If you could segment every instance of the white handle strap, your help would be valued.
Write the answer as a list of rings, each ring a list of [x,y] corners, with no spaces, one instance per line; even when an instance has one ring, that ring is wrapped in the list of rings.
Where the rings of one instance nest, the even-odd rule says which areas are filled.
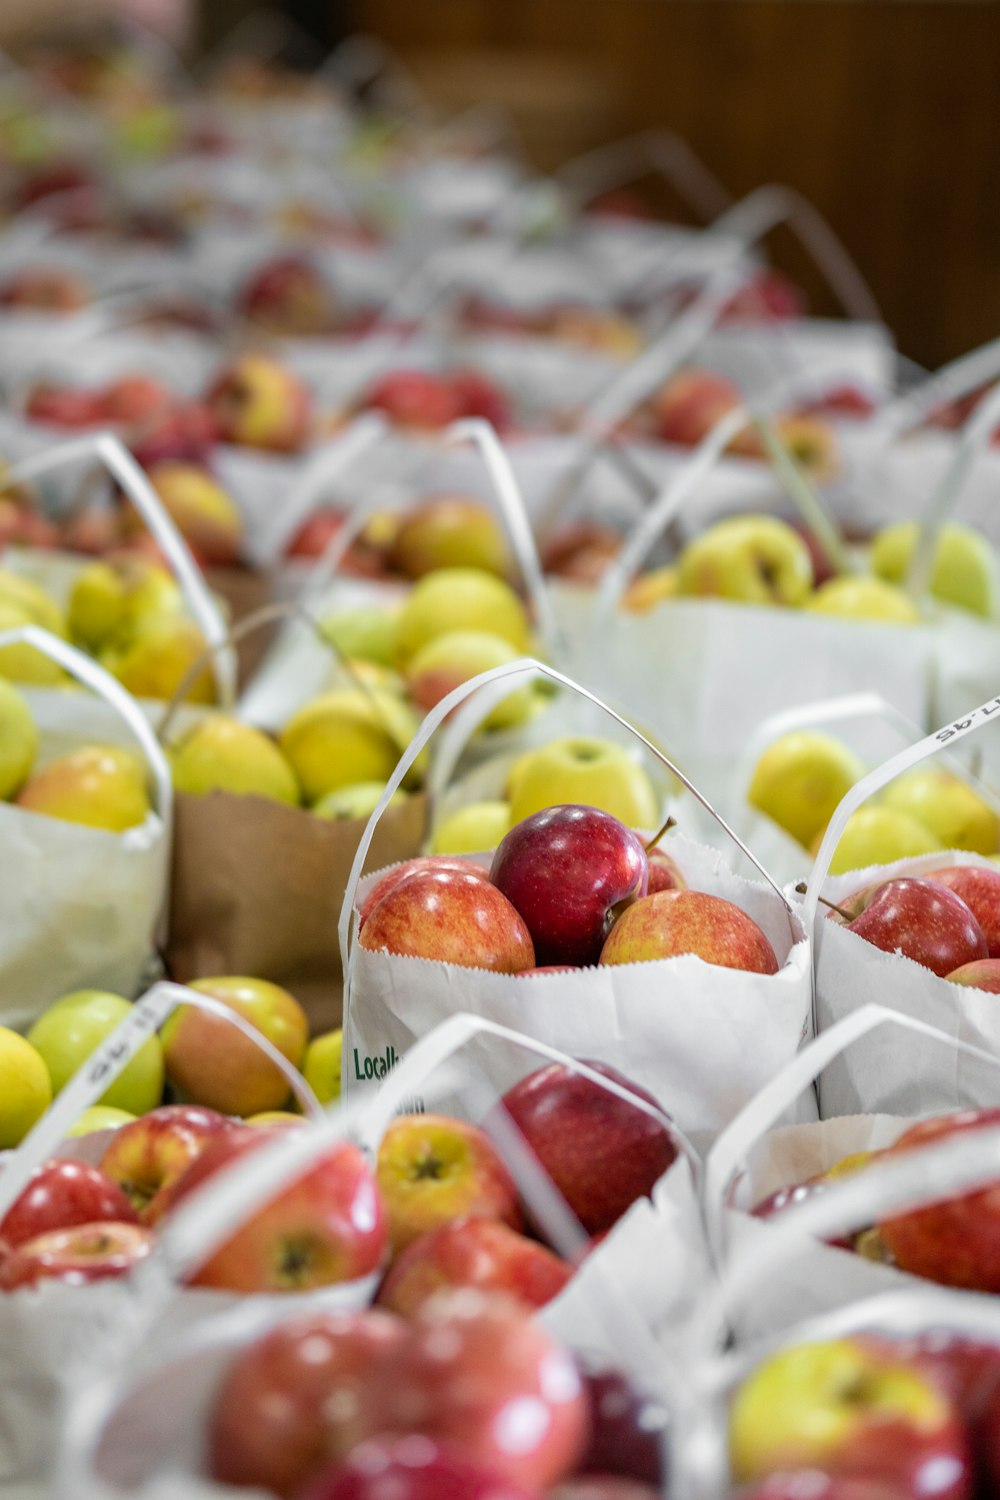
[[[235,697],[237,665],[234,651],[226,647],[227,628],[186,543],[163,507],[147,476],[118,438],[110,433],[98,433],[60,443],[13,465],[4,475],[4,485],[12,486],[88,461],[99,460],[127,494],[165,555],[196,621],[209,645],[220,648],[213,660],[219,702],[222,707],[231,707]]]
[[[887,446],[923,423],[937,407],[958,399],[1000,377],[1000,337],[940,368],[888,406],[874,418],[873,425]]]
[[[835,851],[849,817],[873,795],[894,779],[947,745],[952,747],[968,734],[980,729],[1000,713],[1000,697],[989,701],[902,750],[871,772],[847,792],[831,818],[818,851],[802,904],[802,917],[810,934],[814,930],[819,899]]]
[[[714,221],[710,228],[714,234],[733,236],[746,248],[760,240],[779,224],[787,224],[810,253],[840,302],[848,318],[855,321],[881,323],[883,319],[875,297],[846,248],[825,219],[811,202],[794,190],[784,185],[765,185],[752,192]]]
[[[390,777],[361,837],[348,880],[338,928],[344,977],[345,1030],[350,1001],[352,962],[351,941],[356,894],[362,871],[376,828],[393,795],[424,747],[449,715],[469,698],[494,684],[519,679],[545,678],[579,695],[599,708],[625,729],[686,787],[750,861],[781,902],[787,913],[794,934],[793,908],[782,890],[712,805],[665,753],[601,698],[568,676],[530,657],[483,672],[456,687],[426,715]]]
[[[572,206],[578,211],[606,191],[625,186],[652,170],[664,179],[700,217],[710,219],[723,213],[733,198],[680,135],[667,129],[650,129],[573,158],[556,172],[556,179],[570,196]]]
[[[307,1081],[269,1039],[243,1017],[217,999],[166,980],[155,985],[133,1005],[131,1011],[77,1071],[0,1171],[0,1221],[25,1188],[35,1170],[56,1153],[79,1116],[98,1100],[147,1040],[161,1028],[177,1005],[187,1005],[221,1018],[257,1045],[283,1075],[306,1115],[320,1119],[324,1113]]]

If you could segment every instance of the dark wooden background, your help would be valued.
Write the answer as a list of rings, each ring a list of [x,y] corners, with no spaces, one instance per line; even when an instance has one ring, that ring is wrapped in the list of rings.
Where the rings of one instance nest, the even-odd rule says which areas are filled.
[[[1000,334],[1000,5],[959,0],[354,0],[340,19],[372,31],[426,68],[428,54],[498,51],[511,62],[528,51],[594,69],[593,107],[569,106],[562,126],[534,132],[539,156],[645,126],[666,125],[681,133],[736,196],[768,180],[786,181],[812,198],[842,236],[864,271],[904,353],[931,366]],[[772,241],[777,261],[802,273],[803,263],[783,230]],[[806,274],[815,306],[827,306],[820,285]]]

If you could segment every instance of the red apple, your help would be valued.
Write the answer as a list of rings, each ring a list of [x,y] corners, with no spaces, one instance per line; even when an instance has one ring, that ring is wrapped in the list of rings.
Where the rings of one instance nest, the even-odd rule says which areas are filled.
[[[273,259],[253,272],[239,295],[238,305],[247,316],[273,333],[285,337],[310,336],[331,332],[335,321],[335,301],[331,289],[319,271],[310,261],[299,255],[287,255]]]
[[[664,1124],[564,1065],[553,1063],[528,1075],[506,1093],[501,1103],[584,1228],[592,1235],[609,1229],[640,1197],[647,1196],[677,1156],[676,1146]],[[657,1104],[653,1097],[609,1065],[585,1059],[590,1067],[651,1105]]]
[[[449,384],[458,408],[458,416],[466,418],[483,418],[500,432],[510,425],[511,415],[506,397],[491,378],[473,370],[458,370],[452,372],[449,378]]]
[[[159,1217],[166,1201],[161,1195],[188,1167],[198,1154],[218,1135],[232,1128],[230,1121],[218,1111],[191,1105],[166,1105],[153,1110],[117,1130],[102,1156],[101,1169],[120,1187],[145,1223],[154,1223]]]
[[[656,424],[656,434],[662,442],[695,447],[730,410],[741,404],[742,396],[738,387],[726,377],[705,370],[689,369],[672,376],[653,398],[651,403]]]
[[[587,1441],[587,1405],[577,1368],[572,1358],[527,1310],[508,1297],[465,1290],[436,1296],[417,1313],[411,1325],[411,1335],[384,1374],[378,1391],[372,1391],[372,1418],[382,1431],[416,1432],[457,1447],[469,1457],[529,1490],[544,1490],[574,1470]]]
[[[505,1475],[469,1459],[460,1452],[421,1435],[374,1438],[356,1449],[344,1464],[337,1464],[319,1475],[305,1490],[300,1500],[537,1500],[537,1494],[512,1483]]]
[[[237,358],[221,371],[206,396],[206,402],[221,441],[271,451],[293,453],[301,449],[308,440],[312,421],[312,399],[310,391],[291,368],[269,355],[248,353]]]
[[[155,465],[167,463],[191,464],[207,467],[218,435],[214,418],[208,408],[199,401],[175,402],[144,421],[139,429],[129,433],[129,445],[137,462],[146,470],[151,470]]]
[[[765,974],[775,974],[779,968],[772,945],[757,923],[733,903],[707,893],[684,890],[667,890],[638,900],[618,918],[600,954],[600,964],[622,964],[692,954],[711,964]]]
[[[86,306],[91,297],[90,289],[81,278],[66,268],[55,266],[24,267],[0,283],[0,306],[27,308],[53,312],[74,312]]]
[[[522,1221],[516,1184],[489,1137],[478,1127],[451,1117],[428,1114],[399,1115],[386,1130],[378,1150],[376,1177],[389,1218],[390,1239],[394,1254],[438,1226],[471,1214],[500,1220],[516,1229],[521,1227]]]
[[[538,1243],[495,1219],[475,1216],[447,1222],[410,1243],[396,1258],[378,1293],[379,1305],[410,1319],[441,1291],[463,1288],[506,1293],[531,1310],[543,1306],[560,1293],[574,1274],[574,1267]]]
[[[98,1280],[124,1276],[152,1251],[152,1236],[149,1230],[135,1223],[106,1220],[94,1223],[82,1223],[71,1228],[49,1231],[22,1243],[0,1260],[0,1290],[9,1291],[48,1279],[57,1279],[72,1285],[83,1285]]]
[[[420,430],[436,430],[447,426],[464,414],[459,397],[445,376],[429,371],[414,370],[393,372],[381,378],[366,392],[359,403],[362,408],[383,411],[395,424]]]
[[[626,1375],[618,1370],[584,1371],[585,1388],[590,1408],[590,1441],[580,1467],[587,1474],[624,1476],[653,1485],[662,1486],[665,1463],[664,1437],[668,1419],[665,1411],[639,1391]]]
[[[484,881],[489,881],[488,870],[461,856],[440,855],[414,857],[391,868],[374,884],[358,906],[359,930],[363,927],[376,904],[413,872],[429,870],[451,871],[471,875]]]
[[[373,1174],[359,1148],[347,1141],[336,1143],[308,1172],[250,1219],[193,1274],[192,1284],[248,1293],[303,1291],[361,1278],[381,1268],[387,1249],[387,1220]],[[237,1125],[209,1144],[168,1191],[167,1214],[218,1172],[267,1144],[267,1132]]]
[[[136,374],[121,377],[106,386],[101,395],[102,413],[107,421],[122,424],[134,424],[162,414],[174,404],[173,394],[165,384],[154,378]]]
[[[878,1229],[882,1238],[900,1269],[946,1285],[987,1292],[1000,1292],[1000,1167],[996,1184],[976,1191],[962,1193],[929,1206],[879,1221]],[[957,1112],[929,1118],[906,1130],[886,1155],[894,1156],[949,1137],[1000,1124],[1000,1107]]]
[[[62,1230],[106,1220],[136,1223],[136,1215],[128,1199],[110,1175],[98,1168],[80,1161],[54,1158],[36,1168],[26,1186],[0,1222],[0,1253],[54,1230]]]
[[[828,916],[884,952],[902,954],[942,977],[962,966],[987,957],[987,942],[982,930],[966,903],[955,893],[927,878],[905,877],[884,882],[854,893],[844,905],[847,911],[858,912],[848,924],[833,910]]]
[[[611,815],[593,807],[572,804],[549,807],[521,821],[504,836],[493,857],[489,878],[523,916],[534,943],[537,961],[543,965],[596,963],[618,911],[646,893],[649,867],[641,840],[627,827]]]
[[[993,957],[964,964],[945,976],[951,982],[993,993],[1000,993],[1000,958]]]
[[[359,943],[368,950],[448,962],[459,966],[514,973],[533,966],[536,958],[526,923],[505,896],[491,882],[471,873],[437,869],[414,871],[398,882],[372,909],[360,932]]]
[[[949,889],[962,899],[972,912],[987,941],[989,958],[994,959],[1000,958],[1000,869],[996,866],[959,865],[927,872],[926,879]]]
[[[776,319],[783,320],[805,317],[807,309],[806,299],[801,289],[780,271],[765,267],[757,271],[752,279],[737,291],[727,302],[722,319],[727,323],[757,323]]]
[[[320,1310],[291,1318],[242,1350],[229,1367],[215,1395],[207,1433],[207,1462],[212,1477],[227,1484],[266,1488],[290,1500],[325,1463],[342,1460],[368,1434],[358,1423],[357,1391],[368,1379],[378,1384],[380,1370],[395,1356],[405,1336],[405,1325],[385,1312]]]
[[[652,895],[659,891],[675,889],[683,890],[687,888],[687,883],[676,860],[660,848],[646,849],[649,871],[648,894]]]
[[[26,416],[31,421],[72,431],[101,425],[104,420],[100,393],[89,389],[43,385],[35,388],[30,394],[26,404]]]

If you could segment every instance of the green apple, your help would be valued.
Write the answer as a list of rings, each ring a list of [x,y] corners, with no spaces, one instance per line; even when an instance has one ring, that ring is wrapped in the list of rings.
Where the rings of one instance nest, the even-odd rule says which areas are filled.
[[[685,546],[677,562],[677,587],[679,594],[721,597],[740,602],[796,606],[804,603],[813,582],[812,565],[807,545],[793,528],[781,520],[763,515],[748,515],[720,520]]]
[[[508,641],[521,655],[528,651],[530,644],[530,626],[524,605],[507,583],[484,571],[465,568],[446,568],[428,574],[414,586],[400,612],[396,640],[396,663],[404,670],[422,646],[442,634],[464,629],[488,631]]]
[[[878,865],[887,865],[899,860],[941,851],[945,847],[929,828],[907,813],[885,806],[875,805],[860,808],[850,815],[830,865],[830,874],[837,874]],[[814,842],[813,853],[817,850],[822,837],[821,833]]]
[[[303,1075],[312,1088],[321,1104],[326,1105],[337,1099],[341,1091],[342,1030],[338,1029],[316,1036],[308,1044],[302,1066]]]
[[[217,714],[206,718],[192,727],[171,746],[170,760],[173,785],[178,792],[200,795],[215,791],[263,797],[293,806],[301,805],[301,793],[292,768],[274,741],[259,730],[228,715]]]
[[[386,781],[418,726],[413,711],[394,694],[378,689],[336,689],[311,700],[293,715],[281,733],[279,743],[299,781],[307,804],[311,805],[338,787],[365,781]],[[419,785],[425,758],[421,756],[407,777],[407,786]]]
[[[998,574],[996,553],[986,537],[974,529],[953,522],[941,527],[932,564],[930,587],[934,596],[973,613],[985,616],[995,616],[998,605]],[[886,529],[877,535],[872,546],[870,561],[873,573],[893,583],[903,583],[907,578],[917,544],[920,528],[917,522],[903,522]]]
[[[1000,850],[1000,818],[969,784],[947,769],[936,767],[919,767],[897,778],[885,790],[881,799],[883,805],[908,814],[929,828],[945,848],[967,850],[990,856]]]
[[[28,1039],[42,1056],[48,1069],[53,1093],[57,1095],[94,1051],[132,1010],[131,1003],[123,997],[98,990],[81,990],[62,997],[47,1009],[35,1022],[28,1033]],[[96,1102],[138,1115],[146,1113],[160,1104],[164,1085],[164,1062],[161,1043],[155,1035],[148,1039]]]
[[[112,562],[101,560],[90,563],[79,574],[70,593],[68,610],[69,628],[74,638],[88,651],[97,652],[117,637],[125,636],[144,620],[163,615],[178,615],[184,613],[185,605],[182,593],[176,581],[166,568],[145,557],[129,557]]]
[[[821,586],[805,603],[806,611],[858,620],[869,620],[900,624],[917,624],[920,618],[919,612],[913,601],[902,588],[878,578],[843,576],[830,580]]]
[[[39,733],[29,706],[17,688],[4,678],[0,678],[0,799],[7,799],[20,789],[30,772],[38,750]]]
[[[749,803],[769,817],[807,849],[824,828],[845,794],[865,774],[866,766],[851,749],[833,736],[817,730],[796,730],[781,736],[768,746],[755,766],[748,794]]]
[[[16,1147],[50,1106],[53,1092],[45,1060],[31,1042],[9,1028],[0,1026],[0,1151]]]
[[[655,829],[661,821],[661,801],[646,770],[626,749],[609,740],[579,736],[560,739],[524,754],[510,771],[505,791],[510,803],[511,826],[546,807],[565,803],[593,805],[637,829]]]
[[[399,609],[374,606],[358,606],[322,617],[319,623],[320,634],[334,646],[342,658],[372,662],[387,667],[392,667],[394,660]]]
[[[39,687],[63,686],[68,680],[59,664],[25,642],[0,647],[0,677]],[[39,622],[27,608],[0,595],[0,633],[30,625],[38,626]]]
[[[446,817],[435,827],[430,843],[430,853],[435,854],[467,854],[483,852],[495,849],[512,826],[511,810],[509,802],[485,800],[468,804]]]
[[[343,785],[326,794],[313,805],[312,811],[316,816],[330,820],[349,820],[368,819],[385,791],[385,781],[366,781]],[[390,799],[388,806],[399,806],[408,800],[408,793],[400,788]]]
[[[61,638],[65,638],[67,634],[67,625],[62,609],[39,583],[0,566],[0,602],[16,607],[28,617],[26,623],[33,623]]]
[[[523,654],[501,636],[487,630],[458,629],[437,636],[419,649],[411,659],[406,670],[406,680],[412,698],[426,713],[460,684],[490,669],[518,661]],[[528,722],[544,705],[545,699],[533,683],[528,683],[506,695],[487,715],[481,726],[486,732],[519,727]]]
[[[90,1107],[83,1112],[75,1123],[66,1133],[69,1138],[81,1137],[94,1132],[116,1129],[138,1117],[126,1110],[115,1107],[102,1105],[96,1105]]]

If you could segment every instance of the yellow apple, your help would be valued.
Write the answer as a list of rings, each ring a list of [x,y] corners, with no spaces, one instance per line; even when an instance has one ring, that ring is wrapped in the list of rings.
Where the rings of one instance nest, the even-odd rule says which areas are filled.
[[[475,568],[503,578],[509,576],[511,565],[510,554],[502,526],[489,508],[476,500],[462,495],[439,495],[423,502],[401,518],[389,549],[389,565],[407,577],[417,579],[442,568]]]
[[[511,826],[547,806],[569,803],[594,805],[634,828],[655,829],[661,821],[660,800],[646,770],[626,749],[609,740],[579,736],[560,739],[525,754],[512,767],[505,790],[510,804]]]
[[[74,639],[88,651],[97,652],[117,638],[126,636],[145,620],[161,615],[181,615],[185,607],[181,590],[171,574],[159,564],[142,556],[109,562],[102,560],[90,563],[79,574],[70,593],[68,614],[70,631]]]
[[[677,585],[679,594],[721,597],[740,602],[796,606],[804,603],[814,580],[810,554],[802,537],[786,522],[764,515],[751,514],[718,521],[684,547],[678,560]]]
[[[16,687],[4,678],[0,678],[0,799],[7,799],[19,790],[30,772],[38,750],[39,736],[37,727],[28,704]]]
[[[18,1145],[51,1104],[52,1090],[45,1061],[29,1041],[10,1029],[0,1026],[0,1149],[12,1149]]]
[[[133,695],[142,698],[167,699],[173,696],[188,672],[206,653],[206,641],[198,625],[186,615],[162,615],[142,620],[123,643],[110,646],[101,652],[100,661]],[[206,665],[185,697],[191,702],[209,704],[215,701],[215,684],[210,665]]]
[[[335,690],[315,698],[296,713],[281,732],[279,742],[300,783],[306,803],[311,805],[336,788],[362,781],[380,781],[384,785],[417,727],[413,712],[394,695],[375,689],[369,692],[353,688]],[[407,785],[418,785],[422,769],[419,762],[407,778]]]
[[[65,996],[53,1003],[35,1022],[27,1036],[45,1061],[54,1094],[58,1094],[91,1055],[132,1011],[131,1003],[122,996],[95,990],[81,990]],[[156,1036],[148,1038],[96,1103],[138,1115],[146,1113],[160,1104],[164,1085],[164,1064],[161,1044]]]
[[[391,667],[395,659],[395,642],[399,609],[374,606],[359,606],[323,617],[319,623],[319,631],[336,649],[342,658],[372,662],[387,667]]]
[[[945,847],[927,827],[908,814],[888,807],[876,805],[861,807],[850,815],[830,865],[830,874],[838,874],[878,865],[887,865],[898,860],[941,851]],[[822,837],[821,833],[814,842],[813,853],[817,850]]]
[[[113,1106],[95,1105],[85,1110],[67,1132],[67,1137],[72,1138],[81,1137],[92,1133],[119,1128],[137,1118],[136,1114]]]
[[[396,663],[404,670],[420,648],[437,636],[462,629],[487,631],[500,636],[523,654],[530,648],[530,630],[526,610],[515,592],[503,581],[481,570],[461,568],[447,568],[430,573],[415,585],[403,606],[398,620],[396,640]]]
[[[483,672],[519,660],[523,654],[501,636],[487,630],[458,629],[437,636],[419,649],[411,659],[406,670],[406,678],[412,700],[424,711],[428,711],[456,687]],[[533,683],[528,683],[505,696],[486,716],[481,727],[487,731],[519,727],[530,720],[545,702]]]
[[[118,832],[143,823],[150,812],[144,771],[134,756],[117,746],[87,746],[58,757],[37,770],[27,781],[16,799],[18,807],[94,828]]]
[[[622,608],[628,613],[646,613],[665,600],[677,596],[679,592],[679,575],[676,565],[669,565],[641,574],[632,581],[622,597]]]
[[[385,783],[376,781],[346,784],[328,793],[317,801],[311,809],[315,816],[335,821],[344,820],[368,819],[385,791]],[[408,793],[399,788],[389,800],[389,807],[401,805],[408,799]]]
[[[457,810],[441,821],[434,830],[429,851],[434,854],[468,854],[494,850],[512,826],[511,810],[509,802],[496,800],[474,802]]]
[[[173,783],[177,791],[197,795],[219,790],[241,795],[255,795],[298,807],[301,801],[300,790],[291,767],[274,741],[259,730],[228,715],[217,714],[193,726],[171,747],[170,758]]]
[[[61,667],[55,662],[31,645],[18,643],[0,648],[0,676],[10,680],[41,687],[49,687],[63,685],[67,679]],[[0,632],[38,625],[38,620],[25,608],[0,596]]]
[[[243,521],[238,507],[216,478],[205,468],[195,463],[176,461],[162,461],[150,467],[149,478],[165,509],[185,539],[204,563],[219,566],[237,563],[243,543]]]
[[[860,620],[868,620],[900,624],[914,624],[919,622],[920,615],[913,601],[901,588],[877,578],[844,576],[824,582],[804,604],[809,612]]]
[[[929,828],[946,849],[970,850],[985,855],[995,854],[1000,848],[1000,818],[969,784],[947,769],[935,767],[919,767],[897,778],[885,790],[881,799],[883,805],[908,814]]]
[[[338,1029],[316,1036],[308,1045],[302,1067],[303,1074],[321,1104],[326,1105],[340,1097],[341,1087],[342,1030]]]
[[[783,735],[766,748],[755,767],[748,793],[749,803],[770,818],[806,848],[824,828],[845,794],[865,773],[866,767],[856,754],[834,736],[815,730],[798,730]]]
[[[974,529],[954,523],[944,525],[939,534],[931,571],[930,588],[934,596],[976,614],[987,616],[996,615],[998,605],[998,575],[996,553],[986,537]],[[871,550],[871,568],[876,575],[894,583],[903,583],[909,572],[918,540],[919,527],[917,522],[903,522],[888,528],[876,537]]]

